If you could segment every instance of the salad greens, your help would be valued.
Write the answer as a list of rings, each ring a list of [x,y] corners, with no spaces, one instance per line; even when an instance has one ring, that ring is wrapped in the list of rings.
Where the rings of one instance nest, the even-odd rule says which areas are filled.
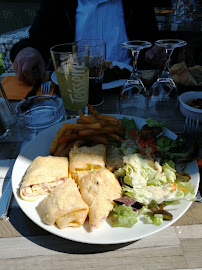
[[[119,226],[123,227],[127,227],[129,228],[133,226],[134,224],[138,222],[137,216],[138,216],[136,212],[134,211],[133,210],[131,206],[127,206],[124,204],[122,205],[116,205],[113,210],[113,214],[111,217],[112,223],[114,227]]]
[[[112,226],[116,226],[131,227],[138,222],[138,216],[143,215],[145,222],[157,225],[161,225],[164,220],[172,220],[172,214],[165,210],[164,207],[169,204],[175,203],[180,200],[195,200],[195,187],[193,183],[189,182],[190,177],[187,173],[182,174],[178,173],[175,166],[176,158],[185,153],[182,150],[184,143],[179,136],[174,140],[167,137],[164,133],[164,123],[148,119],[146,124],[139,130],[133,120],[123,118],[122,122],[126,130],[125,140],[121,145],[118,151],[122,158],[123,162],[123,166],[114,171],[114,173],[122,185],[123,193],[123,197],[121,201],[115,201],[115,206],[111,214]]]

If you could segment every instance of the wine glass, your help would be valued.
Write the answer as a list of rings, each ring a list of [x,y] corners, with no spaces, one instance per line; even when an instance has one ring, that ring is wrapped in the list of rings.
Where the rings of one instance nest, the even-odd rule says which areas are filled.
[[[184,46],[187,44],[186,41],[175,39],[164,39],[162,40],[158,40],[154,43],[160,47],[164,47],[166,51],[166,55],[167,59],[163,71],[160,76],[157,80],[152,86],[149,91],[148,100],[148,105],[147,116],[157,120],[164,120],[174,116],[177,112],[178,100],[178,91],[176,86],[169,72],[169,66],[172,53],[175,48]]]
[[[151,47],[152,44],[150,42],[146,41],[136,40],[132,40],[134,41],[128,41],[121,44],[121,46],[127,49],[131,50],[133,59],[133,70],[130,77],[123,86],[121,90],[120,99],[120,113],[123,114],[128,114],[137,116],[142,117],[144,117],[146,112],[147,106],[147,98],[146,89],[137,71],[137,62],[140,51],[143,49]]]

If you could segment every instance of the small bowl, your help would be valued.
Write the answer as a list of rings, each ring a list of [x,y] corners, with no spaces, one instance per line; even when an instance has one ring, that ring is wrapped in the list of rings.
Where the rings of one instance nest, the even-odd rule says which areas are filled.
[[[181,94],[179,98],[180,106],[180,110],[183,116],[184,115],[186,117],[198,118],[199,122],[202,122],[202,109],[197,109],[192,107],[186,104],[193,99],[202,98],[202,91],[198,92],[191,91],[189,92],[188,92]]]
[[[16,114],[17,116],[18,122],[20,126],[25,127],[29,129],[43,129],[57,123],[63,119],[64,115],[64,109],[62,100],[59,97],[50,95],[35,95],[37,96],[33,96],[29,97],[26,101],[25,99],[18,103],[15,109]]]

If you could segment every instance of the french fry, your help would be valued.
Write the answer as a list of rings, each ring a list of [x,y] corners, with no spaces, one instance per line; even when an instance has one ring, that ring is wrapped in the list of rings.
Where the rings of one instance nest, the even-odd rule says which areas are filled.
[[[84,130],[79,130],[79,135],[83,137],[84,136],[89,136],[99,134],[101,134],[101,130],[89,129],[82,129]]]
[[[55,153],[54,152],[54,156],[60,156],[62,151],[63,151],[67,144],[66,142],[59,144]],[[68,130],[65,130],[64,136],[70,135],[72,132],[72,130],[70,129],[66,129]]]
[[[120,124],[113,121],[100,120],[100,123],[102,127],[113,126],[114,130],[114,132],[118,135],[122,137],[125,135],[125,129],[121,126],[120,125]]]
[[[64,150],[67,144],[66,143],[62,143],[61,145],[60,143],[55,153],[54,152],[54,156],[61,156],[62,151]]]
[[[83,112],[80,112],[79,115],[81,119],[84,115],[85,116]]]
[[[92,114],[94,116],[97,118],[98,115],[99,117],[99,114],[95,108],[89,104],[87,105],[89,110]]]
[[[93,123],[97,123],[98,122],[96,118],[91,115],[86,116],[83,114],[79,114],[81,119],[85,122],[83,123],[89,123],[89,124]]]
[[[120,128],[124,130],[124,129],[121,123],[118,122],[120,121],[114,121],[101,119],[99,121],[102,127],[103,126],[114,126]]]
[[[88,107],[90,111],[94,117],[100,120],[105,120],[118,122],[118,119],[112,116],[108,115],[102,115],[97,112],[95,108],[94,108],[90,105],[88,103]]]
[[[94,144],[101,144],[108,145],[108,137],[106,135],[102,134],[103,135],[98,135],[90,136],[89,141],[90,141]]]
[[[64,135],[59,138],[58,139],[59,144],[66,143],[68,143],[76,140],[80,138],[79,134],[72,134],[68,135]]]
[[[123,142],[125,133],[125,130],[122,125],[122,120],[109,115],[102,115],[94,108],[90,105],[88,105],[89,111],[92,113],[86,116],[82,113],[79,114],[80,116],[75,124],[71,123],[64,123],[63,128],[59,129],[56,135],[51,144],[50,149],[50,154],[57,156],[68,156],[70,150],[74,145],[78,147],[82,145],[90,145],[103,144],[107,145],[109,142],[109,137],[119,142]]]
[[[83,119],[79,118],[77,120],[77,124],[86,124],[86,123]]]
[[[60,128],[57,132],[49,148],[49,151],[51,155],[55,155],[54,154],[56,151],[59,145],[58,143],[58,139],[65,133],[65,129],[64,128]]]
[[[77,140],[72,144],[75,146],[79,147],[86,142],[85,141],[84,139],[79,139]]]
[[[99,115],[98,114],[97,119],[101,120],[112,121],[113,121],[117,123],[118,121],[118,119],[112,116],[108,115]]]
[[[123,128],[115,126],[113,126],[114,130],[114,133],[123,138],[125,134],[125,130]]]
[[[69,143],[71,144],[67,144],[66,146],[60,154],[60,156],[65,157],[67,157],[69,153],[71,148],[73,147],[73,143]]]
[[[85,128],[94,129],[101,129],[102,127],[100,123],[98,121],[97,123],[93,123],[89,124],[81,125],[78,124],[78,128],[81,129],[87,129]]]
[[[114,132],[114,128],[112,127],[103,127],[103,128],[98,130],[97,128],[97,130],[93,129],[89,129],[79,130],[79,135],[82,136],[87,136],[99,134],[109,134]]]
[[[123,138],[113,133],[111,134],[108,135],[108,136],[113,139],[119,142],[123,142],[125,140]]]
[[[68,129],[69,128],[74,130],[75,129],[87,129],[85,128],[94,129],[101,129],[102,127],[100,123],[98,121],[97,123],[83,124],[85,123],[79,124],[74,124],[64,123],[63,126]],[[72,126],[73,125],[75,126]]]
[[[92,121],[90,122],[94,123],[98,122],[98,119],[94,116],[91,114],[88,115],[89,121]]]
[[[71,123],[63,123],[63,127],[66,129],[70,129],[71,130],[75,129],[75,124]]]

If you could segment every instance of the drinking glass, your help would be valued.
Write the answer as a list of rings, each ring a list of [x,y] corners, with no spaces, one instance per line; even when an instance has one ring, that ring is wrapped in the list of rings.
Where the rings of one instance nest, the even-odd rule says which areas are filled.
[[[133,70],[130,77],[123,86],[121,90],[120,99],[120,113],[123,114],[136,115],[134,116],[144,117],[146,113],[147,105],[147,98],[146,89],[143,83],[138,74],[137,69],[137,62],[140,51],[143,49],[151,47],[151,43],[147,41],[135,40],[131,41],[128,41],[121,44],[124,48],[131,50],[133,59]]]
[[[54,66],[59,87],[60,92],[66,112],[68,118],[79,116],[78,115],[80,112],[87,113],[87,108],[89,92],[89,69],[88,65],[89,59],[89,46],[81,46],[76,43],[66,43],[64,44],[60,44],[53,47],[50,50]]]
[[[93,106],[97,106],[102,104],[104,102],[102,86],[105,65],[106,53],[106,43],[104,40],[100,39],[84,39],[77,41],[78,46],[83,46],[87,45],[89,48],[89,99],[88,103]]]
[[[172,53],[175,48],[184,46],[187,44],[185,41],[176,39],[165,39],[161,40],[156,40],[155,44],[161,47],[164,47],[166,51],[167,60],[164,68],[162,73],[158,79],[154,83],[149,91],[148,100],[148,106],[147,117],[153,117],[151,118],[162,120],[167,119],[175,115],[177,111],[178,101],[178,91],[176,86],[169,72],[169,65]]]

